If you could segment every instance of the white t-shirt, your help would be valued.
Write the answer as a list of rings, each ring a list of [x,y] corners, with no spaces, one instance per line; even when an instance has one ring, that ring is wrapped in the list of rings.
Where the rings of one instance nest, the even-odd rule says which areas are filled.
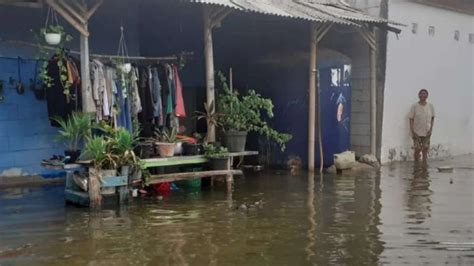
[[[426,136],[431,127],[431,121],[432,119],[435,115],[434,109],[432,104],[428,103],[424,104],[426,105],[422,105],[419,103],[415,103],[411,108],[409,114],[409,118],[414,120],[413,127],[414,132],[419,136]]]

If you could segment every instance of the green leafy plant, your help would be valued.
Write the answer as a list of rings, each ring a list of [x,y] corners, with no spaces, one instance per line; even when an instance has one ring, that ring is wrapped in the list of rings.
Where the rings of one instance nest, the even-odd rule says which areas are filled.
[[[175,143],[177,140],[177,129],[173,127],[174,128],[168,129],[166,128],[162,130],[156,130],[155,133],[156,138],[159,142],[168,143]]]
[[[49,26],[41,28],[39,32],[43,35],[50,33],[53,33],[60,34],[65,37],[70,39],[66,41],[70,41],[72,40],[72,36],[66,34],[65,30],[63,29],[65,28],[60,25],[49,25]]]
[[[97,169],[116,169],[118,165],[118,156],[112,152],[113,147],[113,143],[109,140],[106,139],[102,136],[94,136],[96,137],[89,138],[85,146],[84,151],[81,156],[81,158],[87,160],[91,160],[93,165]]]
[[[214,101],[210,101],[212,102],[210,104],[204,103],[204,112],[200,111],[196,111],[195,114],[195,119],[200,120],[204,119],[208,125],[212,125],[216,127],[218,127],[222,126],[221,118],[224,115],[215,111]],[[207,139],[206,142],[208,141]]]
[[[225,131],[238,131],[257,132],[257,133],[275,141],[280,147],[282,151],[285,149],[285,144],[292,139],[292,135],[284,133],[280,133],[269,126],[263,117],[264,113],[270,119],[274,117],[273,110],[274,106],[271,100],[264,98],[253,90],[249,90],[246,95],[242,96],[236,91],[231,91],[228,86],[225,78],[223,74],[219,72],[218,75],[218,79],[222,85],[222,92],[218,95],[217,108],[218,113],[223,114],[218,118]]]
[[[118,160],[119,166],[124,166],[128,165],[133,167],[137,166],[139,162],[139,158],[135,155],[134,149],[138,141],[138,135],[132,134],[123,128],[119,128],[115,133],[113,140],[113,152],[118,156]]]
[[[208,144],[204,145],[204,155],[209,158],[214,159],[219,159],[228,157],[228,152],[227,148],[220,146],[216,146],[212,144]]]
[[[78,150],[80,142],[91,135],[92,122],[92,118],[90,114],[76,113],[72,113],[69,118],[65,120],[61,118],[54,118],[53,120],[59,124],[60,128],[58,131],[58,135],[56,138],[57,141],[61,141],[65,143],[67,150],[72,151]]]
[[[38,44],[38,50],[36,58],[37,60],[41,61],[40,67],[38,71],[38,77],[42,81],[46,88],[51,88],[54,84],[54,79],[49,75],[48,70],[49,60],[54,54],[56,57],[56,63],[58,67],[59,75],[60,82],[64,89],[63,93],[69,98],[70,94],[70,89],[72,85],[68,79],[68,72],[66,63],[67,55],[64,48],[64,45],[69,42],[73,39],[71,35],[67,34],[62,26],[58,25],[49,25],[49,26],[41,28],[38,33],[33,31],[34,38]],[[48,47],[44,40],[44,35],[48,33],[56,33],[61,34],[62,38],[60,43],[54,48]]]

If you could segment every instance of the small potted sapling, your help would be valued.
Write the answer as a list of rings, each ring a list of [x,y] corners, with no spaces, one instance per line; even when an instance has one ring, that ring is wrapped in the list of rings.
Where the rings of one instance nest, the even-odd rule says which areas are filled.
[[[227,148],[220,146],[216,146],[212,144],[207,144],[205,145],[204,146],[204,152],[205,156],[209,159],[209,165],[211,169],[216,170],[227,170],[229,153],[227,149]]]
[[[101,136],[99,137],[95,136],[87,140],[85,146],[84,151],[81,155],[81,158],[91,161],[91,167],[89,167],[89,180],[88,187],[90,199],[90,206],[93,207],[99,206],[102,198],[101,194],[114,194],[116,189],[112,187],[108,188],[101,188],[100,183],[104,182],[109,177],[113,177],[117,176],[118,156],[113,153],[113,144],[111,140]]]
[[[177,129],[175,128],[168,129],[164,128],[166,129],[156,131],[155,134],[157,140],[155,144],[158,150],[160,157],[170,157],[174,156],[174,152],[176,144],[177,138]]]
[[[81,153],[79,146],[86,137],[90,136],[92,124],[91,120],[91,116],[88,114],[76,113],[72,113],[67,120],[61,118],[57,118],[53,119],[60,127],[56,140],[64,142],[66,146],[66,150],[64,152],[65,156],[69,156],[70,158],[69,162],[73,163],[78,159]]]
[[[118,128],[114,133],[112,138],[113,146],[113,152],[117,155],[118,159],[117,163],[120,170],[122,176],[129,176],[135,169],[140,164],[139,159],[136,155],[134,151],[138,139],[137,134],[133,134],[129,132],[123,128]]]

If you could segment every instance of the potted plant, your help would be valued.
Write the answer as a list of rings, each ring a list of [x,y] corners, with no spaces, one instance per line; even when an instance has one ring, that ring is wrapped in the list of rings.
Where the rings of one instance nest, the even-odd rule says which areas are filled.
[[[215,106],[214,101],[211,101],[210,104],[204,103],[204,112],[200,111],[196,111],[195,113],[195,117],[197,121],[204,119],[209,127],[210,126],[218,127],[222,126],[220,119],[223,115],[215,111]],[[204,139],[204,143],[208,143],[209,141],[206,135],[206,139]]]
[[[88,139],[85,144],[84,151],[81,155],[81,158],[87,160],[91,160],[92,165],[98,173],[102,176],[116,176],[119,157],[113,152],[113,148],[114,144],[109,140],[102,136],[95,136]]]
[[[99,206],[102,199],[102,194],[115,194],[116,191],[114,187],[105,188],[101,188],[100,183],[106,182],[108,178],[117,176],[118,156],[113,153],[113,142],[102,136],[95,136],[87,140],[84,148],[84,152],[81,154],[81,158],[91,161],[91,167],[89,167],[89,194],[90,206],[93,207]]]
[[[201,143],[203,143],[203,139],[202,135],[198,133],[193,133],[192,137],[188,137],[184,139],[182,139],[183,143],[183,154],[186,155],[198,155],[202,153],[203,149],[203,147]]]
[[[211,144],[208,144],[204,145],[204,154],[209,160],[209,165],[211,169],[216,170],[226,170],[228,166],[228,149],[224,147]]]
[[[164,128],[166,129],[156,131],[155,134],[157,140],[158,140],[155,144],[157,147],[160,157],[171,157],[174,155],[175,143],[176,143],[177,129],[175,128],[168,129]]]
[[[292,137],[290,134],[280,133],[269,126],[263,117],[264,113],[270,119],[274,117],[273,110],[274,106],[271,100],[264,98],[253,90],[249,90],[246,95],[242,96],[236,91],[230,90],[222,73],[217,73],[222,85],[222,91],[218,96],[217,107],[218,113],[223,114],[218,117],[224,132],[224,142],[226,147],[232,152],[239,152],[245,150],[246,138],[248,132],[255,132],[275,141],[280,147],[283,152],[285,145]]]
[[[92,125],[91,121],[92,119],[89,114],[77,113],[72,113],[67,120],[60,118],[55,118],[54,121],[56,121],[60,127],[56,140],[64,142],[66,146],[66,150],[64,152],[65,156],[70,156],[70,162],[75,162],[79,157],[81,153],[79,146],[86,137],[90,135]]]
[[[120,169],[121,176],[129,176],[130,170],[135,171],[139,163],[139,158],[135,154],[134,150],[138,139],[137,134],[132,134],[123,128],[118,128],[114,133],[112,141],[112,149],[113,153],[117,156],[117,165]]]
[[[50,25],[46,27],[41,29],[41,32],[44,36],[46,43],[50,44],[51,45],[56,45],[60,43],[61,41],[61,39],[65,32],[63,27],[59,25]]]

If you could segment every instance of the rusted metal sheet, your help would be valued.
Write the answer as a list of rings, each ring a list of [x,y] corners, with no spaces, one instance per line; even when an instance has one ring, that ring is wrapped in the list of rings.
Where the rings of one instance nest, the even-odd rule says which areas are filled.
[[[212,5],[217,5],[232,8],[237,10],[284,17],[320,22],[328,22],[356,26],[360,23],[387,24],[397,24],[382,18],[371,16],[358,9],[353,8],[343,1],[337,0],[255,0],[251,1],[247,0],[190,0],[191,2]]]

